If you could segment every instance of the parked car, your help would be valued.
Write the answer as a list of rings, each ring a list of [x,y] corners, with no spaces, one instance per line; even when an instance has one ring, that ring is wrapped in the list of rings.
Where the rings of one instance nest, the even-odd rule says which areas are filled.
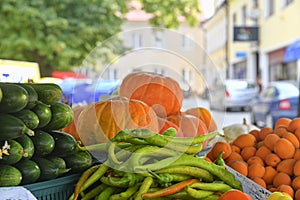
[[[298,112],[299,88],[295,84],[285,81],[276,81],[274,82],[270,82],[266,88],[262,91],[258,97],[254,102],[252,106],[251,119],[252,123],[260,127],[269,126],[274,127],[275,122],[282,117],[292,118],[291,119],[296,117]]]
[[[251,108],[250,101],[251,103],[252,99],[256,98],[259,92],[259,88],[255,81],[246,80],[242,79],[231,79],[229,80],[225,80],[224,84],[219,84],[213,88],[209,89],[210,103],[210,109],[221,110],[240,110],[249,111]]]
[[[63,93],[64,97],[63,95],[64,100],[69,100],[69,103],[76,104],[88,104],[90,103],[99,101],[111,95],[118,89],[120,85],[120,81],[116,80],[101,80],[81,79],[77,79],[69,78],[71,79],[66,79],[58,84],[62,89]]]

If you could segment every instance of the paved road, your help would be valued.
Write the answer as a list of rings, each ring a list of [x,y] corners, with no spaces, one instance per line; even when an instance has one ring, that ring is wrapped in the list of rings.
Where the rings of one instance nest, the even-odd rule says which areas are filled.
[[[212,110],[209,109],[209,102],[206,100],[200,98],[190,97],[192,98],[184,99],[183,104],[183,110],[184,110],[188,108],[195,107],[199,106],[204,107],[210,110],[216,122],[219,129],[226,126],[237,123],[242,123],[243,121],[243,119],[244,117],[249,124],[251,122],[250,117],[250,113],[248,112],[224,112]]]

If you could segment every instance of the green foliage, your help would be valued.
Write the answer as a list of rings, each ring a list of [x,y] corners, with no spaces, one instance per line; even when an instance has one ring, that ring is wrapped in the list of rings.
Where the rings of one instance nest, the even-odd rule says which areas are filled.
[[[127,5],[130,0],[24,0],[0,0],[0,59],[8,59],[38,62],[41,68],[42,76],[49,75],[52,70],[67,70],[72,66],[79,66],[87,55],[90,52],[101,42],[121,31],[121,26],[124,22],[124,14],[131,10]],[[178,16],[184,16],[190,25],[194,25],[198,23],[197,16],[200,12],[198,0],[169,0],[165,1],[153,0],[140,0],[144,10],[149,13],[155,14],[149,22],[155,26],[171,28],[176,28],[179,24]],[[109,57],[109,53],[118,53],[112,52],[107,48],[101,50],[100,54],[104,59]],[[120,45],[120,41],[111,41],[114,42],[113,46]]]

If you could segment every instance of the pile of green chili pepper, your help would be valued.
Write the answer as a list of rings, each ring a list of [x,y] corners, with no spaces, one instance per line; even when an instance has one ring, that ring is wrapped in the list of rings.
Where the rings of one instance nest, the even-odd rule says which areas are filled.
[[[122,130],[108,143],[99,145],[99,149],[107,153],[107,160],[102,163],[94,165],[82,173],[74,189],[74,193],[70,196],[69,200],[74,200],[78,199],[85,200],[91,199],[100,200],[139,200],[154,199],[158,200],[163,199],[205,199],[210,200],[218,199],[220,195],[231,189],[237,189],[242,190],[241,183],[235,179],[234,175],[226,170],[221,154],[214,163],[206,161],[204,157],[199,157],[198,154],[202,149],[202,143],[212,139],[220,133],[214,132],[191,138],[176,138],[176,130],[171,128],[167,130],[163,134],[159,134],[146,129]],[[97,149],[93,146],[93,150]]]

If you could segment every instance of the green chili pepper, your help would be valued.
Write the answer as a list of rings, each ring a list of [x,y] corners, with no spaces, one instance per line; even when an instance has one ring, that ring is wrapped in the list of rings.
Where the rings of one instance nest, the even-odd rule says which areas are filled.
[[[188,200],[194,200],[196,199],[192,197],[184,190],[179,192],[178,192],[174,194],[167,196],[167,198],[172,199]]]
[[[158,174],[150,170],[147,171],[157,179],[159,180],[159,183],[169,183],[174,181],[175,182],[179,182],[193,178],[191,176],[184,174],[174,174],[164,173]]]
[[[206,170],[223,181],[227,184],[236,189],[242,190],[241,182],[237,180],[235,180],[235,178],[233,174],[229,172],[221,166],[214,164],[216,163],[209,162],[201,158],[185,154],[180,155],[182,156],[177,157],[173,157],[167,158],[156,163],[143,165],[144,166],[139,166],[135,167],[134,171],[143,171],[147,169],[154,171],[161,169],[167,166],[171,167],[172,166],[182,166],[184,165],[198,167]]]
[[[168,140],[170,142],[181,143],[179,144],[190,145],[201,144],[206,141],[210,140],[216,137],[216,136],[223,135],[220,132],[216,131],[214,132],[212,132],[198,136],[192,137],[179,138],[167,136],[164,136],[166,140]]]
[[[215,179],[214,178],[212,174],[206,170],[198,167],[188,166],[172,166],[174,167],[169,167],[154,171],[159,174],[162,173],[173,173],[182,174],[186,174],[193,177],[198,178],[206,182],[211,182]]]
[[[94,199],[97,200],[108,200],[113,193],[118,189],[114,187],[107,187]]]
[[[127,190],[118,194],[115,194],[110,197],[109,200],[126,200],[135,194],[138,190],[141,184],[139,184],[141,183],[137,184],[128,188]]]
[[[215,191],[215,192],[217,191],[223,193],[224,193],[229,190],[234,188],[232,188],[232,187],[224,183],[218,182],[213,182],[209,183],[199,182],[200,183],[195,183],[189,186],[192,188],[202,190]]]
[[[108,185],[102,184],[101,184],[97,186],[84,195],[81,199],[82,200],[89,200],[94,198],[100,194],[107,186]]]
[[[177,130],[175,128],[171,127],[167,129],[161,134],[165,136],[176,137],[177,133]]]
[[[143,200],[142,198],[142,194],[147,193],[149,189],[153,183],[153,178],[151,177],[146,177],[143,181],[138,191],[135,195],[134,198],[134,200]]]
[[[221,151],[218,156],[214,162],[216,164],[225,168],[225,163],[222,157],[222,156],[224,153],[224,151]]]
[[[111,186],[124,188],[129,187],[130,187],[137,184],[138,183],[142,182],[145,177],[142,176],[138,174],[130,173],[124,173],[126,174],[122,177],[103,177],[99,180],[104,183]]]
[[[205,198],[215,193],[213,192],[215,191],[200,190],[194,189],[188,186],[185,189],[185,190],[191,197],[199,199]]]
[[[85,190],[98,180],[106,173],[109,168],[104,162],[99,168],[98,166],[98,168],[85,182],[80,189],[80,192],[83,192]]]

